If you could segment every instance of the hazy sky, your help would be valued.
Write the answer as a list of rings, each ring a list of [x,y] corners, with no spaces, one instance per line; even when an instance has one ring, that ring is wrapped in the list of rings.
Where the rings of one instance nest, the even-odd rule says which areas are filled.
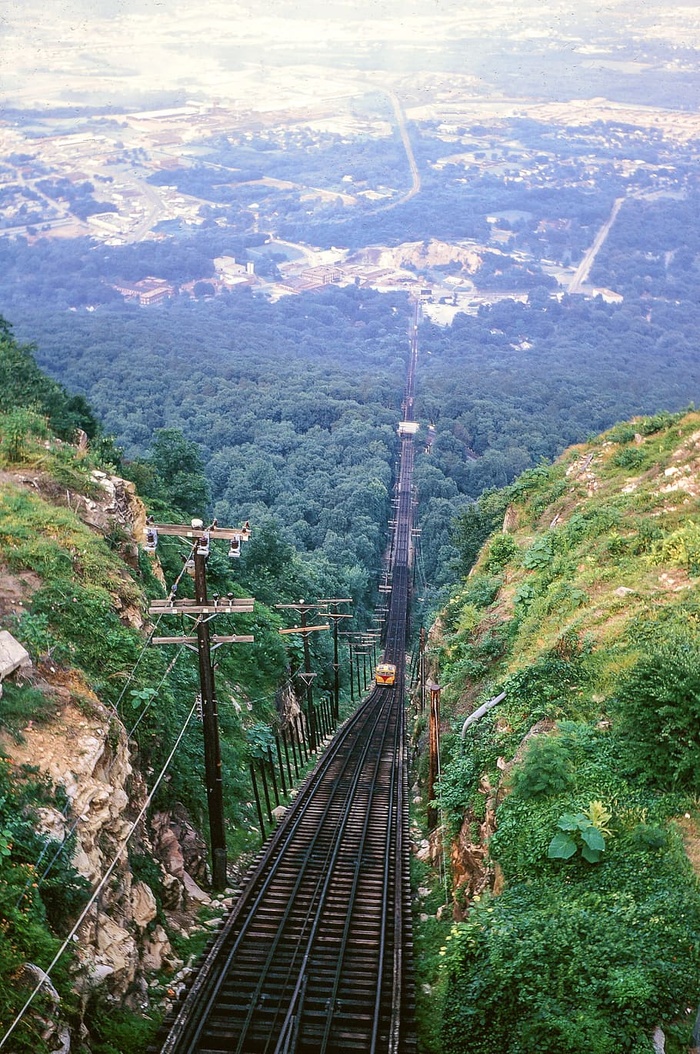
[[[245,90],[240,77],[254,69],[306,66],[399,72],[439,69],[443,54],[464,52],[464,74],[470,73],[468,58],[485,40],[493,50],[518,42],[546,48],[607,47],[613,33],[671,33],[683,10],[666,0],[647,3],[642,0],[488,0],[356,0],[150,0],[0,0],[0,91],[6,105],[35,106],[107,102],[115,103],[157,92],[183,92],[195,98],[232,97]]]

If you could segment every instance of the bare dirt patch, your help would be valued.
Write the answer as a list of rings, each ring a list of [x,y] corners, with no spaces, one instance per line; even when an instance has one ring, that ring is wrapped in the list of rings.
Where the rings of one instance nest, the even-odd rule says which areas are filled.
[[[0,561],[0,622],[22,614],[26,608],[33,594],[41,586],[41,580],[38,575],[30,571],[25,571],[17,574],[13,573]]]
[[[698,821],[687,815],[685,817],[679,818],[675,821],[682,834],[686,853],[695,873],[700,877],[700,827]]]

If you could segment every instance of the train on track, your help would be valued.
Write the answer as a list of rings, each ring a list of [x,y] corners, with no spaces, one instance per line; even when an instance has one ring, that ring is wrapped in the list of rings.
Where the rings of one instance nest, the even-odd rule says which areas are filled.
[[[376,668],[375,675],[375,683],[378,685],[394,685],[396,678],[396,666],[391,663],[379,663]]]

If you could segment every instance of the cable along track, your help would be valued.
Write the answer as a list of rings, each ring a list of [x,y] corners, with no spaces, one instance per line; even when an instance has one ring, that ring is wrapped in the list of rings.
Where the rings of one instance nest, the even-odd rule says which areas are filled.
[[[202,962],[177,1015],[156,1049],[163,1054],[350,1054],[411,1054],[415,1051],[408,862],[408,795],[405,749],[404,677],[411,551],[413,440],[403,437],[396,492],[398,499],[391,560],[392,579],[384,657],[398,667],[394,686],[376,686],[332,741],[261,853],[234,908]],[[413,337],[404,411],[412,405],[416,347]]]

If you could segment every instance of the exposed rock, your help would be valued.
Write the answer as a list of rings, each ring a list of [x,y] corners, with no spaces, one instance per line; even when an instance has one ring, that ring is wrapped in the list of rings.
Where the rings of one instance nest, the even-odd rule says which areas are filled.
[[[32,664],[29,654],[23,646],[7,630],[0,630],[0,681],[10,676],[18,670],[27,670],[31,668]]]
[[[509,533],[516,529],[518,522],[518,513],[514,506],[511,503],[506,509],[502,529],[502,533]]]
[[[69,806],[64,813],[47,806],[38,809],[39,829],[56,842],[62,842],[69,830],[75,829],[76,846],[71,862],[76,869],[93,884],[104,874],[131,828],[126,808],[138,808],[146,793],[132,769],[124,726],[99,702],[75,671],[63,671],[53,688],[63,702],[58,717],[51,724],[27,728],[20,743],[6,741],[3,746],[17,764],[33,764],[65,790]],[[104,987],[112,997],[124,998],[142,970],[137,939],[155,917],[153,893],[142,883],[133,884],[127,856],[123,854],[100,898],[99,909],[89,915],[81,928],[78,958],[90,983]],[[142,832],[138,844],[144,852],[150,848]],[[80,694],[81,709],[72,703],[73,694]],[[76,987],[85,991],[85,981],[76,980]],[[127,780],[131,794],[126,795]]]
[[[135,938],[121,925],[102,910],[95,915],[89,916],[81,931],[82,945],[79,957],[90,966],[93,982],[103,983],[110,978],[110,989],[122,992],[126,992],[134,982],[139,964],[139,955]],[[91,946],[90,951],[85,955],[85,943]],[[94,957],[90,952],[95,949]]]
[[[181,909],[183,902],[183,885],[176,875],[165,873],[162,879],[162,898],[164,909],[171,911],[177,911]]]
[[[157,905],[155,897],[151,889],[144,882],[137,882],[131,888],[131,910],[133,922],[139,929],[144,930],[157,916]]]
[[[652,1038],[654,1049],[654,1054],[665,1054],[666,1045],[665,1044],[665,1035],[661,1028],[657,1026],[654,1031]]]
[[[175,957],[167,935],[162,926],[157,925],[144,941],[143,946],[142,966],[149,971],[159,971],[166,967],[176,969],[175,963],[181,964],[179,960]]]
[[[43,1017],[40,1012],[35,1009],[30,1009],[30,1014],[41,1039],[46,1043],[52,1054],[69,1054],[71,1047],[71,1037],[68,1025],[61,1020],[60,1013],[61,999],[49,977],[39,966],[29,962],[24,964],[21,973],[15,982],[22,988],[27,988],[27,995],[36,988],[37,984],[41,982],[41,993],[51,1002],[51,1013],[49,1017]]]
[[[206,860],[206,846],[201,836],[190,822],[186,811],[182,805],[176,805],[170,813],[161,812],[154,814],[151,823],[156,854],[166,872],[182,880],[186,871],[198,884],[205,884],[207,879]]]
[[[182,882],[186,899],[199,904],[208,904],[212,901],[209,895],[200,888],[189,873],[185,871],[182,877]]]

